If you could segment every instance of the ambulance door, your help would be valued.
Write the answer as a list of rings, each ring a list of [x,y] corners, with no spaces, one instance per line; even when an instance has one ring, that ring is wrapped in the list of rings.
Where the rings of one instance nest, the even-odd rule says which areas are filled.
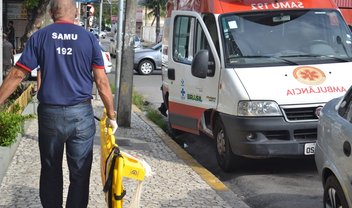
[[[169,121],[172,128],[181,130],[192,133],[199,134],[200,121],[204,112],[208,109],[213,109],[217,107],[218,99],[218,91],[220,71],[220,61],[215,47],[213,41],[217,37],[211,36],[201,16],[197,12],[183,11],[174,11],[171,18],[171,22],[172,26],[169,34],[170,38],[168,55],[169,57],[167,77],[169,80],[169,94],[168,111]],[[192,62],[197,53],[202,50],[207,50],[209,55],[209,59],[208,63],[209,71],[208,75],[204,78],[199,78],[192,75],[191,68]],[[213,24],[215,24],[215,18],[213,18]],[[211,28],[217,28],[216,25]],[[218,32],[213,31],[213,34]]]

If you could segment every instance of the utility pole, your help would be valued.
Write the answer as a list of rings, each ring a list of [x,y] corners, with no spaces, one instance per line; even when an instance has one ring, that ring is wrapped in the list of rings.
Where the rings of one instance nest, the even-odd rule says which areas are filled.
[[[133,77],[133,73],[134,43],[133,38],[135,34],[136,26],[136,14],[137,0],[126,0],[126,9],[124,23],[124,39],[123,37],[124,42],[123,47],[122,58],[121,63],[122,63],[120,79],[118,106],[117,113],[118,111],[118,125],[125,127],[131,127],[131,120],[132,98]]]
[[[102,29],[102,25],[103,11],[103,0],[101,0],[100,6],[99,10],[100,8],[99,17],[99,35],[101,33]],[[100,39],[100,36],[99,37]]]
[[[115,88],[116,86],[114,101],[115,105],[115,109],[119,110],[118,109],[119,100],[120,86],[120,80],[122,61],[122,55],[124,32],[125,12],[125,1],[123,0],[119,0],[118,13],[118,28],[116,38],[116,62],[115,67],[116,65],[115,78]]]

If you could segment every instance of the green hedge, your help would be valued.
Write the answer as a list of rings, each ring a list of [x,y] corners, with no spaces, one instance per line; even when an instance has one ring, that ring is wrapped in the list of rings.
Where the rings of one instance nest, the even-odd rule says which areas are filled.
[[[16,140],[16,139],[19,132],[22,132],[23,129],[22,129],[24,121],[26,118],[26,116],[23,116],[19,114],[8,113],[3,111],[1,112],[0,113],[0,130],[1,128],[0,135],[0,146],[9,146],[17,141]]]

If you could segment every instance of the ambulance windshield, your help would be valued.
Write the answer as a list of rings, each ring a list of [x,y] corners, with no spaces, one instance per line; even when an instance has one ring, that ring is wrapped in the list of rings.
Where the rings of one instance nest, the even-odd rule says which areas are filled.
[[[227,65],[236,67],[290,65],[328,63],[345,62],[352,61],[352,41],[351,32],[338,12],[333,10],[289,10],[287,11],[271,11],[256,13],[245,13],[226,15],[220,17],[224,43],[225,56]]]

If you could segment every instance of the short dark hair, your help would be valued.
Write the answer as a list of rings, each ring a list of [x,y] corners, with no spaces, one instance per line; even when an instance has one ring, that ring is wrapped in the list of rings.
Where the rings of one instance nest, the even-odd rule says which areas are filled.
[[[10,19],[9,23],[13,24],[13,21],[11,20]]]

